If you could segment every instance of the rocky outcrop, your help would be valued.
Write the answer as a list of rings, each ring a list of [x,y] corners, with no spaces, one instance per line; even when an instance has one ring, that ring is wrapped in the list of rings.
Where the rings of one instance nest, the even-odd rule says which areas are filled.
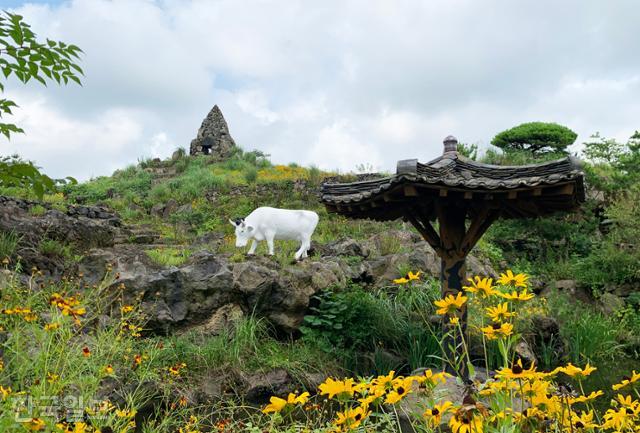
[[[331,287],[344,287],[350,282],[357,282],[373,287],[382,287],[391,284],[391,280],[398,277],[398,267],[407,266],[437,277],[440,267],[438,258],[428,245],[407,233],[398,232],[393,235],[410,241],[404,252],[382,256],[376,246],[376,237],[360,242],[350,239],[318,246],[316,255],[300,263],[282,266],[277,261],[265,256],[247,257],[245,261],[237,262],[230,260],[229,254],[218,254],[208,251],[201,251],[193,255],[185,265],[164,268],[152,262],[145,252],[144,246],[134,244],[122,245],[107,249],[102,248],[89,251],[79,264],[79,270],[93,283],[101,279],[108,264],[120,275],[114,286],[125,285],[123,296],[126,302],[142,301],[142,309],[148,316],[147,328],[152,332],[164,334],[175,330],[196,327],[207,333],[218,333],[230,327],[244,315],[255,314],[268,320],[280,334],[297,333],[312,297],[321,290]],[[469,261],[469,272],[486,275],[495,274],[488,264],[472,257]]]
[[[301,324],[311,297],[318,291],[326,288],[333,284],[345,284],[346,278],[345,273],[336,261],[330,260],[303,263],[298,266],[281,267],[278,263],[268,258],[260,257],[239,263],[230,262],[227,258],[207,252],[196,253],[184,266],[163,268],[151,262],[143,248],[136,245],[121,245],[111,249],[98,249],[90,251],[79,264],[78,271],[84,274],[91,284],[100,280],[109,264],[119,276],[113,287],[124,285],[123,299],[127,302],[142,301],[142,309],[148,316],[147,328],[156,333],[166,333],[176,329],[199,325],[207,332],[215,332],[243,314],[256,314],[267,319],[281,332],[290,333],[295,332]]]
[[[56,241],[61,245],[69,245],[75,250],[81,252],[91,248],[113,246],[116,238],[121,232],[121,222],[117,215],[103,207],[93,206],[75,206],[55,207],[50,204],[0,196],[0,232],[15,233],[19,239],[14,256],[19,257],[23,268],[28,270],[35,267],[48,273],[55,274],[61,273],[64,269],[64,262],[61,257],[49,254],[43,254],[41,250],[42,242],[48,240]]]
[[[197,136],[191,143],[190,148],[190,155],[210,155],[219,159],[224,159],[230,157],[236,145],[229,132],[227,124],[221,111],[216,104],[203,121],[198,131]]]

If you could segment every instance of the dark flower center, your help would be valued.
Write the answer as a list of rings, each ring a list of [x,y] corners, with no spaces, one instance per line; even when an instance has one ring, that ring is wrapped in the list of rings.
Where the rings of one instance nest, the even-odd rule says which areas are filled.
[[[575,425],[578,428],[584,428],[584,424],[580,421],[577,421]]]
[[[630,408],[626,408],[626,412],[629,416],[630,415],[634,413],[632,409]]]
[[[501,328],[501,325],[497,323],[493,323],[492,326],[494,330],[497,330]]]
[[[438,409],[437,408],[433,408],[435,409],[432,409],[432,414],[433,416],[437,416],[440,413]]]
[[[404,394],[405,391],[403,387],[398,387],[397,390],[398,394]]]
[[[519,365],[514,365],[512,369],[512,372],[515,374],[521,374],[523,372],[523,368]]]
[[[354,419],[357,421],[358,421],[362,418],[362,414],[359,413],[355,415]]]

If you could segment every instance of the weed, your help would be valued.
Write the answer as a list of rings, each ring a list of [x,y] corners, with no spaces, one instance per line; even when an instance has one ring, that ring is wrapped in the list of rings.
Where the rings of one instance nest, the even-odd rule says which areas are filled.
[[[169,248],[158,248],[145,251],[152,261],[162,266],[178,266],[185,263],[191,255],[192,251],[187,249]]]
[[[44,255],[52,257],[56,257],[70,260],[74,258],[74,253],[71,245],[65,243],[55,239],[51,239],[45,238],[40,241],[39,246],[39,251]]]
[[[33,216],[41,216],[45,214],[47,210],[44,206],[37,204],[38,205],[34,205],[29,208],[29,213]]]
[[[256,182],[258,176],[258,172],[256,168],[254,167],[248,167],[244,170],[243,174],[244,178],[245,179],[247,183],[252,184]]]
[[[21,239],[21,236],[12,231],[4,232],[6,231],[0,231],[0,259],[9,258],[13,257],[14,254]]]

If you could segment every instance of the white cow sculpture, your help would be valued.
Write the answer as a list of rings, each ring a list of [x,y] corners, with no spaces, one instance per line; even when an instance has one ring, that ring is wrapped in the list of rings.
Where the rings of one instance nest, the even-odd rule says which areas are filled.
[[[254,254],[258,243],[265,239],[267,243],[270,256],[274,254],[274,239],[291,240],[301,241],[301,246],[295,254],[295,259],[299,260],[306,257],[311,244],[311,237],[317,225],[319,218],[315,212],[306,210],[292,210],[267,207],[258,207],[245,218],[240,218],[234,221],[230,219],[229,222],[235,227],[236,247],[245,247],[250,239],[252,241],[248,254]]]

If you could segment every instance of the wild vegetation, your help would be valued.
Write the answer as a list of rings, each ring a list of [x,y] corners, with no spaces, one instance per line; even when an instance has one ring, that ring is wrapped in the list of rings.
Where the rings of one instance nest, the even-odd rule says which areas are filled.
[[[639,377],[640,299],[637,294],[638,176],[632,168],[640,151],[637,135],[624,144],[597,137],[584,146],[589,197],[580,213],[523,222],[498,222],[478,245],[474,254],[489,259],[498,270],[511,262],[517,272],[529,273],[528,294],[545,286],[544,295],[522,302],[504,298],[508,285],[474,279],[464,302],[469,302],[469,344],[452,363],[469,365],[479,383],[470,404],[450,401],[442,390],[442,347],[448,336],[434,319],[438,309],[455,313],[454,302],[440,300],[438,282],[406,264],[398,266],[398,280],[372,290],[364,281],[329,287],[315,296],[298,335],[284,340],[266,320],[252,315],[214,337],[195,330],[168,336],[152,336],[145,331],[145,313],[137,303],[124,303],[117,292],[104,292],[117,278],[109,268],[102,283],[89,287],[78,274],[53,281],[33,271],[27,282],[18,279],[20,235],[9,232],[0,235],[0,250],[6,258],[0,319],[3,367],[0,376],[5,417],[0,417],[3,431],[181,431],[319,431],[397,431],[406,412],[415,431],[439,431],[439,413],[454,431],[538,431],[545,424],[549,431],[635,431],[639,411],[634,388]],[[406,247],[397,237],[380,234],[383,229],[403,229],[403,222],[351,221],[328,213],[318,204],[315,191],[324,177],[337,175],[294,165],[273,165],[263,153],[238,151],[231,159],[219,162],[178,152],[169,160],[145,160],[113,174],[76,185],[68,185],[29,209],[34,218],[78,204],[100,204],[118,212],[124,223],[159,235],[145,254],[162,268],[181,265],[209,244],[198,241],[215,232],[222,237],[216,251],[235,261],[247,260],[235,247],[228,217],[246,216],[257,204],[316,210],[321,220],[313,240],[320,246],[342,239],[363,240],[379,234],[378,249],[380,256],[403,253]],[[275,368],[285,368],[301,385],[298,394],[274,396],[264,415],[265,406],[247,404],[233,384],[238,378]],[[41,405],[20,419],[14,416],[15,402],[53,396],[60,400],[69,395],[83,396],[82,418],[46,415]],[[519,164],[556,158],[563,153],[516,150],[479,154],[467,145],[460,152],[490,163]],[[71,271],[84,252],[76,246],[45,238],[38,247],[41,253],[67,262]],[[222,396],[202,403],[191,390],[212,377],[225,376]],[[535,353],[538,364],[522,364],[522,377],[518,377],[518,343],[524,340]],[[296,244],[278,244],[276,261],[287,266]],[[1,194],[37,199],[31,189],[5,185]],[[560,328],[549,337],[540,330],[543,318],[552,318]],[[309,373],[331,378],[317,388],[307,380]],[[480,380],[485,369],[500,373],[488,381]],[[555,281],[571,281],[571,290],[555,288]],[[490,288],[491,296],[484,299],[477,287]],[[422,402],[410,410],[404,406],[417,397]],[[343,258],[354,265],[362,258],[355,256]],[[494,322],[488,311],[505,319]]]

